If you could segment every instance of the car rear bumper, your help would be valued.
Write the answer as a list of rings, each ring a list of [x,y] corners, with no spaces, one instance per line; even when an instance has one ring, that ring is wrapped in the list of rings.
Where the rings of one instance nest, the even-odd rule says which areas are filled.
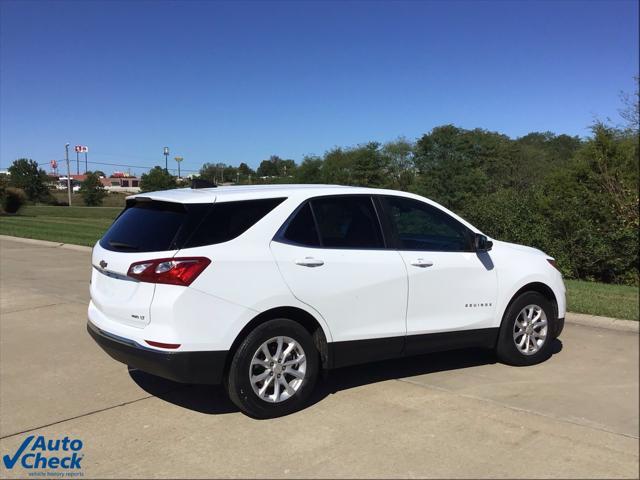
[[[145,347],[131,340],[113,335],[98,328],[89,321],[86,326],[89,333],[102,349],[114,359],[129,366],[151,374],[181,383],[210,384],[218,384],[222,382],[228,351],[166,352]]]

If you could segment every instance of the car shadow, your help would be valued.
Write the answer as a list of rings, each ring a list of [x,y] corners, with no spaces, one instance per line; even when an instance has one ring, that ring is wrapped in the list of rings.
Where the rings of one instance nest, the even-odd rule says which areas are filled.
[[[494,364],[498,362],[493,351],[485,349],[465,349],[414,356],[336,369],[320,376],[307,406],[318,403],[328,396],[348,389],[389,380],[406,378],[433,373],[463,369],[478,366]],[[204,414],[223,414],[237,412],[237,407],[229,400],[223,387],[218,385],[195,385],[183,384],[164,379],[135,369],[129,369],[129,374],[134,382],[148,393],[166,402]],[[555,339],[551,351],[552,356],[562,351],[562,341]]]

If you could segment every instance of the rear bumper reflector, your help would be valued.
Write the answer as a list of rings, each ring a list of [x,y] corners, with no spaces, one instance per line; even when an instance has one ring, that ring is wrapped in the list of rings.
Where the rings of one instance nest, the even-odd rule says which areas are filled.
[[[147,340],[144,341],[151,346],[167,349],[176,349],[180,347],[180,344],[172,344],[153,341]]]

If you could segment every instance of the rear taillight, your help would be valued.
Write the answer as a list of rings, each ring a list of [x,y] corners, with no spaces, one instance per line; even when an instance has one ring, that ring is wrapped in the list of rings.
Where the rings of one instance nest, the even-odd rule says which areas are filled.
[[[557,269],[558,268],[557,265],[556,260],[551,258],[547,258],[548,263],[552,266]]]
[[[181,258],[168,258],[148,260],[131,264],[127,274],[131,278],[144,282],[185,286],[189,286],[202,272],[211,262],[208,258],[202,257],[183,257]]]

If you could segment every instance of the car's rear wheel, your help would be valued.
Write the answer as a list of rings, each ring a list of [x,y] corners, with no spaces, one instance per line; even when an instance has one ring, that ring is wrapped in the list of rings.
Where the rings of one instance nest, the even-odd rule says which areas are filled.
[[[532,365],[546,360],[551,354],[551,344],[554,338],[552,334],[555,329],[555,310],[547,298],[537,292],[525,292],[519,296],[511,303],[504,316],[496,349],[498,358],[505,363],[518,366]]]
[[[260,325],[244,339],[234,354],[229,370],[226,384],[229,397],[238,408],[248,415],[257,418],[269,418],[289,414],[303,407],[313,389],[317,376],[319,365],[318,352],[308,331],[298,323],[288,319],[275,319]]]

